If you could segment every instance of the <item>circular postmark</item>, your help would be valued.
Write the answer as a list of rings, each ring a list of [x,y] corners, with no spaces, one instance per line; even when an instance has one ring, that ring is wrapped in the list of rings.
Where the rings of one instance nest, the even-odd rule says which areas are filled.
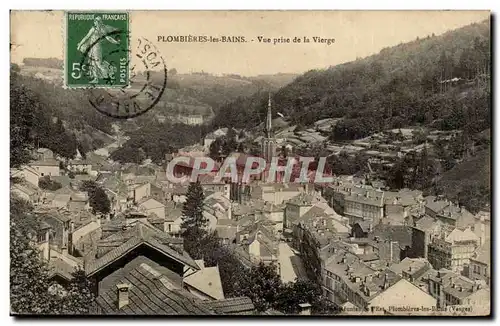
[[[154,44],[143,37],[137,39],[137,46],[134,52],[127,48],[117,47],[96,53],[95,48],[104,38],[124,36],[128,39],[129,35],[121,31],[114,31],[99,38],[87,49],[82,58],[82,65],[88,63],[88,73],[91,79],[95,77],[94,82],[88,86],[90,104],[98,111],[107,116],[120,119],[128,119],[136,117],[147,112],[159,103],[167,85],[167,68],[163,58]],[[128,83],[123,86],[124,78],[128,79]],[[131,67],[131,60],[136,63]]]

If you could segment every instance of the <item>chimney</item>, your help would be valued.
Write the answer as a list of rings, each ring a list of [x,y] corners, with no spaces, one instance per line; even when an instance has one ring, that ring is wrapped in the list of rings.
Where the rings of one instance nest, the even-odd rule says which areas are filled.
[[[122,309],[124,307],[129,304],[129,290],[130,286],[131,285],[122,283],[116,285],[117,289],[117,293],[118,301],[117,299],[118,305],[118,309]]]
[[[311,315],[311,304],[309,303],[302,303],[298,305],[300,306],[299,307],[300,315]]]

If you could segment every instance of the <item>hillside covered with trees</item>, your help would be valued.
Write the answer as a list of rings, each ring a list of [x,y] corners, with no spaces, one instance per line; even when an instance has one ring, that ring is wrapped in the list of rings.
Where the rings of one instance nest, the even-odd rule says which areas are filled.
[[[485,129],[489,124],[489,88],[484,85],[484,77],[489,73],[490,61],[490,49],[489,22],[470,25],[438,36],[430,36],[407,43],[384,49],[376,55],[321,70],[312,70],[297,78],[274,94],[274,114],[282,113],[294,124],[310,125],[315,121],[326,118],[344,118],[332,131],[332,137],[336,139],[357,139],[380,130],[422,124],[428,125],[433,124],[444,129],[460,128],[464,126],[469,116],[474,115],[474,129]],[[233,127],[240,128],[254,125],[263,120],[265,113],[267,93],[262,93],[248,98],[240,98],[229,104],[222,106],[214,120],[214,125],[218,127]],[[454,78],[461,78],[455,83],[458,87],[449,87],[450,83],[439,83]]]
[[[428,193],[442,194],[475,212],[489,203],[490,157],[491,94],[490,89],[490,23],[486,21],[454,30],[438,36],[432,35],[403,44],[383,49],[376,55],[320,70],[312,70],[298,77],[273,95],[273,115],[283,114],[290,124],[301,130],[319,120],[329,118],[340,119],[326,135],[330,142],[345,143],[384,131],[401,128],[423,128],[427,130],[460,131],[459,135],[444,143],[435,143],[433,150],[407,154],[396,161],[394,166],[380,175],[394,189],[405,187],[422,190]],[[240,97],[233,102],[222,106],[213,120],[213,127],[252,128],[264,121],[267,107],[267,92],[261,92],[251,97]],[[352,157],[342,153],[338,156],[330,156],[327,162],[336,174],[367,174],[367,156],[362,153]],[[318,156],[325,149],[321,145],[318,149],[310,147],[297,149],[297,154]],[[420,144],[426,141],[424,136]]]

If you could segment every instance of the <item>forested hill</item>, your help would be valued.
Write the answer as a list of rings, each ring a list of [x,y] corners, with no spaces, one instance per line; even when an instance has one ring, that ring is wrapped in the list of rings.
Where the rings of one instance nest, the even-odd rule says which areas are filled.
[[[462,127],[466,117],[472,110],[480,124],[474,129],[484,129],[489,123],[489,88],[482,84],[482,80],[474,80],[489,73],[490,33],[489,22],[485,21],[460,28],[438,36],[431,35],[411,42],[384,49],[378,54],[351,62],[330,67],[326,69],[309,71],[278,91],[274,96],[274,114],[283,113],[292,123],[309,125],[320,119],[333,117],[344,118],[331,133],[335,139],[353,139],[363,137],[378,130],[420,124],[428,125],[452,118],[453,122],[448,126],[436,126],[448,128]],[[243,128],[257,124],[264,118],[267,94],[262,93],[248,98],[242,98],[222,107],[214,120],[214,127],[230,126]],[[456,78],[454,82],[442,83],[439,82]],[[442,86],[452,84],[457,87]]]

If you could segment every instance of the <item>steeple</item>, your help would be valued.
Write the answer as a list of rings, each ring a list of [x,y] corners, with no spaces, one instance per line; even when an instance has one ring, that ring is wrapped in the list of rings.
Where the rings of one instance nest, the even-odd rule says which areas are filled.
[[[274,134],[272,128],[272,116],[271,95],[269,92],[268,108],[266,121],[265,132],[265,136],[262,140],[262,154],[266,161],[267,162],[271,162],[272,158],[276,156],[276,141],[274,138]]]
[[[267,138],[271,138],[273,136],[272,129],[272,114],[271,97],[271,93],[269,93],[268,106],[266,124],[266,136]]]

